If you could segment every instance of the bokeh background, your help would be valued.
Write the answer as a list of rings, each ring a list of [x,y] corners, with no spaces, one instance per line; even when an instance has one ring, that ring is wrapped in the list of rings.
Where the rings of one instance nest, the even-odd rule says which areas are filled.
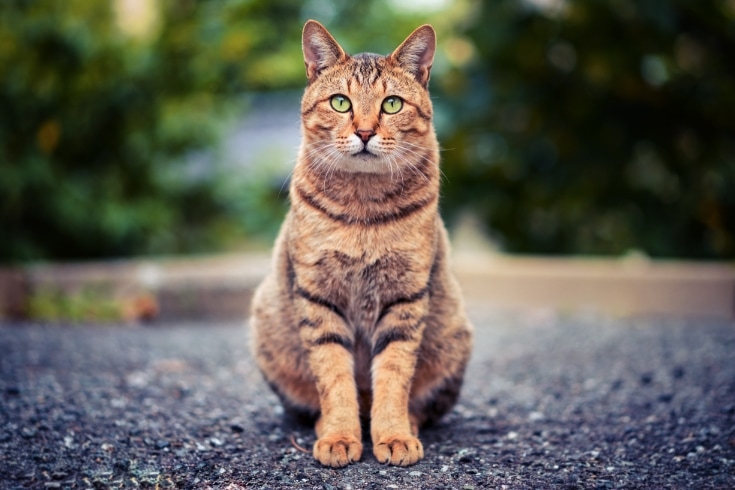
[[[327,26],[348,52],[390,53],[418,24],[432,23],[440,36],[431,84],[444,173],[442,211],[451,228],[468,221],[484,231],[498,249],[511,253],[621,255],[633,252],[664,258],[733,259],[735,251],[735,1],[533,0],[365,0],[360,2],[268,0],[199,1],[191,0],[3,0],[0,4],[0,262],[9,263],[244,250],[269,247],[287,207],[287,181],[299,141],[299,98],[305,82],[299,35],[304,21],[313,17]]]

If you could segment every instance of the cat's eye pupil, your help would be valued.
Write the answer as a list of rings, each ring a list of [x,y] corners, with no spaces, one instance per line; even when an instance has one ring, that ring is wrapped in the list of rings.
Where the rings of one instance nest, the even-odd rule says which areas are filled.
[[[341,95],[335,95],[331,97],[330,102],[332,108],[338,112],[347,112],[351,107],[351,103],[349,99],[345,96]]]
[[[403,101],[397,97],[392,96],[385,99],[382,105],[383,111],[388,114],[394,114],[400,111],[403,105]]]

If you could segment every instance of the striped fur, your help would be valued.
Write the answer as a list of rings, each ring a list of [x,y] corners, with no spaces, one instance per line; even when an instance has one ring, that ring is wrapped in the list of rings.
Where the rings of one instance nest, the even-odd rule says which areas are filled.
[[[362,452],[361,418],[369,421],[374,454],[379,462],[406,466],[424,457],[417,428],[440,418],[456,402],[471,347],[472,329],[464,313],[458,288],[448,269],[448,237],[438,212],[439,180],[439,152],[432,124],[432,108],[427,88],[435,46],[435,33],[430,26],[419,27],[388,57],[367,54],[348,56],[321,24],[311,20],[304,26],[303,43],[308,83],[302,102],[302,144],[290,187],[291,206],[274,247],[274,269],[255,292],[251,322],[253,351],[265,378],[291,412],[316,417],[317,440],[312,453],[319,462],[336,468],[360,459]],[[381,108],[387,97],[399,97],[403,103],[401,110],[390,114]],[[337,94],[352,102],[349,111],[337,112],[329,102]]]

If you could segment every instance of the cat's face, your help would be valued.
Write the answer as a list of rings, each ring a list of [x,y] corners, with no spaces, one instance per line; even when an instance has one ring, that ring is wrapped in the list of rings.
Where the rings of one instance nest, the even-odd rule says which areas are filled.
[[[349,57],[320,24],[310,20],[305,26],[303,44],[309,84],[302,101],[302,115],[304,146],[304,156],[313,169],[331,172],[337,171],[393,174],[407,166],[415,166],[433,152],[436,144],[431,118],[432,108],[427,88],[429,73],[433,60],[435,41],[434,30],[429,26],[421,26],[393,53],[386,57],[370,54]]]

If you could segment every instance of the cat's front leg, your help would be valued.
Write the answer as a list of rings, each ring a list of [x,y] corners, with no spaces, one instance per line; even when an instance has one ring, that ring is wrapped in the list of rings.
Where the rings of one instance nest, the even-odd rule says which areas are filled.
[[[309,364],[314,378],[319,397],[321,413],[316,425],[317,440],[313,449],[313,456],[322,464],[333,467],[341,467],[360,459],[362,452],[361,432],[356,382],[354,376],[353,340],[352,335],[338,309],[325,300],[297,287],[297,310],[300,316],[299,325],[302,342],[308,353]]]
[[[425,325],[425,316],[427,309],[428,299],[424,297],[396,304],[390,308],[380,321],[373,337],[372,383],[373,387],[373,401],[371,411],[371,433],[374,454],[379,462],[403,466],[414,464],[424,456],[423,447],[418,437],[418,426],[409,414],[409,400],[412,380],[416,365],[417,355]]]

